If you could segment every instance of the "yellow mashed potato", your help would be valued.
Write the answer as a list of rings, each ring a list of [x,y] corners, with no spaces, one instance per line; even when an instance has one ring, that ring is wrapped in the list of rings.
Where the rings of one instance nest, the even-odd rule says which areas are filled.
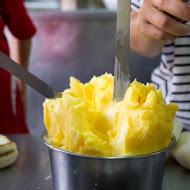
[[[160,90],[156,90],[154,86],[148,83],[145,85],[136,81],[133,81],[127,91],[123,101],[117,102],[112,102],[113,86],[114,77],[110,74],[107,73],[101,76],[92,78],[89,83],[83,84],[78,80],[72,77],[70,80],[70,89],[65,90],[62,94],[62,98],[50,99],[46,99],[43,104],[44,110],[44,121],[48,134],[48,141],[53,145],[62,149],[82,154],[102,156],[113,156],[136,155],[144,154],[154,152],[165,148],[171,143],[172,133],[172,123],[176,112],[178,108],[176,104],[172,103],[168,105],[165,104]]]

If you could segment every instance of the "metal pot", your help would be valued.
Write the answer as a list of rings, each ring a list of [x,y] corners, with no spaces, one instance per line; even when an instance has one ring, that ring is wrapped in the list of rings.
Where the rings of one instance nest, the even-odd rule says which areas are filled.
[[[70,152],[57,148],[53,146],[46,141],[47,134],[44,134],[42,137],[44,143],[48,146],[49,150],[51,165],[53,181],[55,190],[161,190],[165,166],[165,162],[167,157],[167,153],[170,148],[172,148],[175,143],[175,137],[172,141],[170,145],[166,148],[160,151],[149,154],[136,156],[112,157],[103,157],[83,155]]]

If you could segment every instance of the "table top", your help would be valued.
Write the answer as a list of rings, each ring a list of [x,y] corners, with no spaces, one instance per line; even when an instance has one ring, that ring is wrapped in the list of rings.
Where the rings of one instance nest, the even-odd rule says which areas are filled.
[[[48,149],[45,144],[41,141],[41,136],[23,135],[9,135],[9,138],[13,140],[17,144],[19,152],[19,156],[15,163],[11,166],[4,169],[0,170],[0,189],[7,190],[53,190],[53,186],[52,179],[49,157]],[[174,159],[168,158],[166,165],[165,173],[162,190],[190,190],[190,172],[179,165]]]

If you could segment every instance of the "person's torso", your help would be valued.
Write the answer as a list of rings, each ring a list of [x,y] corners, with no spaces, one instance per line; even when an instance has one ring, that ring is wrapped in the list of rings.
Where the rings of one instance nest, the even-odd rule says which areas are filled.
[[[167,104],[168,103],[173,102],[178,104],[179,108],[178,112],[176,113],[176,117],[182,121],[185,125],[189,125],[190,127],[190,34],[183,36],[179,36],[175,41],[166,43],[165,46],[162,51],[161,61],[160,66],[153,71],[152,76],[152,81],[156,86],[162,90],[163,96]]]
[[[1,3],[0,6],[0,50],[4,52],[5,54],[9,55],[9,52],[8,43],[4,33],[5,26],[5,22],[3,18],[5,17],[6,13],[6,11],[4,7],[1,7]]]
[[[0,128],[0,133],[6,134],[9,133],[27,133],[28,131],[25,123],[24,116],[24,115],[20,94],[16,80],[17,79],[9,74],[11,73],[9,73],[4,70],[0,68],[0,119],[1,123]],[[0,2],[0,50],[9,56],[9,49],[8,42],[4,33],[6,24],[6,20],[7,16],[6,8],[4,2],[6,1],[2,0]]]

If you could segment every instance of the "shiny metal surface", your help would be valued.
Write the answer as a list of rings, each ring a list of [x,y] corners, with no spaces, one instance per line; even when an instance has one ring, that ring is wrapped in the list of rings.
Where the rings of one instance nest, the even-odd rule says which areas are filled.
[[[113,99],[117,101],[121,101],[123,99],[127,89],[129,85],[130,79],[129,63],[130,57],[130,10],[131,0],[118,0],[117,3],[117,20],[116,41],[116,59],[115,61],[114,80]]]
[[[9,138],[13,140],[17,145],[19,153],[19,155],[15,163],[11,166],[0,170],[0,189],[3,190],[53,190],[52,177],[51,173],[50,166],[48,151],[44,144],[41,141],[41,137],[39,136],[21,135],[9,135]]]
[[[17,63],[12,60],[6,55],[2,52],[0,50],[0,67],[18,78],[25,83],[31,87],[39,93],[47,98],[52,98],[61,97],[61,93],[57,91],[51,87],[47,84],[42,81],[38,78],[26,70],[21,66]]]
[[[154,153],[141,156],[121,157],[103,157],[89,156],[77,154],[61,150],[47,143],[44,136],[43,137],[44,143],[48,146],[49,150],[51,165],[53,181],[55,190],[88,190],[92,189],[97,190],[136,190],[161,190],[165,166],[166,156],[167,158],[167,152],[175,143],[175,138],[169,147],[159,152]]]
[[[15,141],[18,147],[19,152],[19,156],[17,160],[13,165],[2,170],[0,170],[0,189],[3,190],[53,190],[52,178],[50,166],[49,156],[48,149],[45,145],[41,140],[41,136],[23,135],[10,135],[9,137],[14,141]],[[162,190],[190,190],[190,171],[186,170],[178,164],[172,159],[169,158],[166,163],[165,173],[164,177],[163,186]],[[145,190],[143,189],[135,189],[138,190]],[[119,190],[118,188],[114,190]]]

